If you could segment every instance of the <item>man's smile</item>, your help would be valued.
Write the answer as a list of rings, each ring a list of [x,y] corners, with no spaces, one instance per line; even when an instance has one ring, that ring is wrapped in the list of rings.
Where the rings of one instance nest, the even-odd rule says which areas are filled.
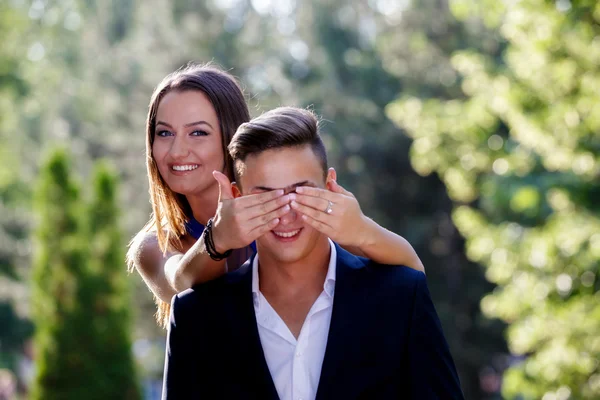
[[[273,230],[271,231],[278,240],[287,242],[292,241],[298,238],[300,233],[301,232],[303,228],[298,229],[286,231],[277,231]]]

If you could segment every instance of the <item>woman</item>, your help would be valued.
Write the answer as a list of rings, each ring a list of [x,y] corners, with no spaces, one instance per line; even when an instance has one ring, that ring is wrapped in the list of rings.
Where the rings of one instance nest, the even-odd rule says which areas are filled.
[[[150,102],[146,130],[146,160],[153,214],[150,220],[131,242],[127,257],[129,268],[136,268],[154,295],[158,306],[157,320],[163,327],[168,323],[170,299],[173,295],[198,283],[213,279],[239,266],[254,253],[253,241],[278,225],[280,217],[290,212],[301,213],[306,223],[319,230],[353,253],[367,257],[383,264],[403,264],[419,270],[424,270],[419,258],[406,240],[383,228],[362,214],[358,203],[351,193],[336,185],[333,192],[309,187],[298,188],[296,193],[284,195],[280,190],[234,199],[231,191],[232,162],[226,148],[238,126],[251,119],[243,93],[235,79],[224,71],[209,65],[191,65],[166,76],[155,90]],[[212,257],[207,251],[204,240],[199,240],[206,224],[212,217]],[[224,253],[234,248],[225,260],[215,260],[214,253]]]

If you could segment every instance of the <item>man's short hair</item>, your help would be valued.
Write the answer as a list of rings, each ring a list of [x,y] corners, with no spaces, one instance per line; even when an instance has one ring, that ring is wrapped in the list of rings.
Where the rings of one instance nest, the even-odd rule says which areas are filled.
[[[294,107],[279,107],[265,113],[240,126],[237,130],[230,143],[228,149],[234,163],[234,176],[239,185],[239,179],[243,172],[243,166],[239,163],[245,161],[248,156],[259,154],[267,150],[297,147],[309,145],[319,161],[323,170],[324,178],[326,178],[328,165],[326,151],[320,136],[318,120],[314,113],[308,110]]]

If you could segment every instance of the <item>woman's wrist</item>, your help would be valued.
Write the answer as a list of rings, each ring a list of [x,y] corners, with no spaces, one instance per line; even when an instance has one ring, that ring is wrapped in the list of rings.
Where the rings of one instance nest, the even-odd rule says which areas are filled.
[[[212,229],[212,241],[214,245],[214,249],[219,253],[224,253],[231,249],[226,247],[227,245],[226,241],[221,234],[222,228],[217,222],[216,223],[213,218]]]
[[[378,230],[379,226],[371,219],[363,214],[362,218],[363,222],[362,226],[358,228],[359,235],[356,243],[354,246],[361,250],[363,253],[367,254],[369,249],[373,246],[377,239]]]
[[[212,259],[216,261],[220,261],[226,258],[231,254],[232,250],[228,249],[223,250],[222,247],[217,247],[214,240],[213,223],[212,217],[208,222],[203,233],[202,237],[204,241],[205,247],[207,252]]]

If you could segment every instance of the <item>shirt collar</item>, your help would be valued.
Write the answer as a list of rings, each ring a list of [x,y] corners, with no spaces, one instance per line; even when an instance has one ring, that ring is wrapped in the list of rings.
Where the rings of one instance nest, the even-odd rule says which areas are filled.
[[[337,253],[336,248],[332,240],[328,238],[328,241],[330,245],[330,257],[326,277],[323,286],[325,292],[332,300],[334,296],[336,277],[336,267]],[[255,309],[260,309],[260,298],[258,266],[258,262],[259,256],[256,254],[253,261],[252,268],[252,295]]]

